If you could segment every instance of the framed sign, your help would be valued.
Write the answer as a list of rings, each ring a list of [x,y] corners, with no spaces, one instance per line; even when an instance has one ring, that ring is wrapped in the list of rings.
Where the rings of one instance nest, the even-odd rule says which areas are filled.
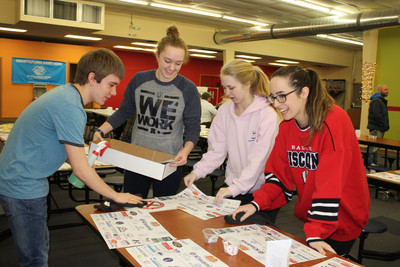
[[[327,79],[326,82],[326,89],[329,91],[333,91],[340,92],[345,91],[345,80],[343,79]]]
[[[21,58],[16,58],[12,57],[12,83],[34,83],[47,84],[64,85],[66,82],[66,63],[64,62],[35,59]]]

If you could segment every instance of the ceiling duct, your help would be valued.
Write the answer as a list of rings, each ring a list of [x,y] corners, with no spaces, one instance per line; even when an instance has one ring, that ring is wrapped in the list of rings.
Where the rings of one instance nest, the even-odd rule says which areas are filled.
[[[310,36],[320,34],[328,34],[361,31],[389,26],[399,25],[400,8],[393,8],[384,10],[365,12],[341,16],[333,16],[329,17],[296,22],[276,24],[265,26],[252,27],[236,30],[216,32],[214,35],[214,40],[216,44],[221,44],[242,41],[249,41],[291,37]]]

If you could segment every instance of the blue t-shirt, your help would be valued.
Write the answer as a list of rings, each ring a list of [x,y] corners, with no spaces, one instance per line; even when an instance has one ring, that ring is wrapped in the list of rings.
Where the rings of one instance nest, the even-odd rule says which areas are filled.
[[[24,199],[32,199],[46,196],[49,191],[49,187],[47,178],[55,172],[66,161],[67,157],[64,144],[68,144],[83,147],[84,143],[83,135],[84,129],[87,119],[82,100],[79,91],[71,84],[61,86],[57,87],[46,93],[33,102],[24,110],[15,123],[0,156],[0,194],[13,198]]]

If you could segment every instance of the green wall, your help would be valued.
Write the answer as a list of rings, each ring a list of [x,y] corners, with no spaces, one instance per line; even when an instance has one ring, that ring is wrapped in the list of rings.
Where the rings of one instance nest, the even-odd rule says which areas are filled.
[[[389,94],[387,98],[388,102],[388,106],[399,108],[400,106],[400,27],[393,27],[379,30],[378,48],[377,55],[375,83],[375,89],[378,84],[386,84],[389,89]],[[390,127],[389,131],[385,134],[385,138],[395,139],[400,140],[400,111],[389,111],[389,121]]]

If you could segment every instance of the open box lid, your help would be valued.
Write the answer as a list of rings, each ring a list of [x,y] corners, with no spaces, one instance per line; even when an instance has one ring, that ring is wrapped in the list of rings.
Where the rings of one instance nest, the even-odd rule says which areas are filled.
[[[172,167],[166,162],[171,162],[175,156],[173,155],[153,150],[114,139],[105,138],[104,140],[108,142],[110,146],[103,154],[98,156],[98,160],[124,169],[154,178],[158,180],[161,180],[176,171],[176,167]],[[90,151],[96,149],[98,141],[90,143]]]

